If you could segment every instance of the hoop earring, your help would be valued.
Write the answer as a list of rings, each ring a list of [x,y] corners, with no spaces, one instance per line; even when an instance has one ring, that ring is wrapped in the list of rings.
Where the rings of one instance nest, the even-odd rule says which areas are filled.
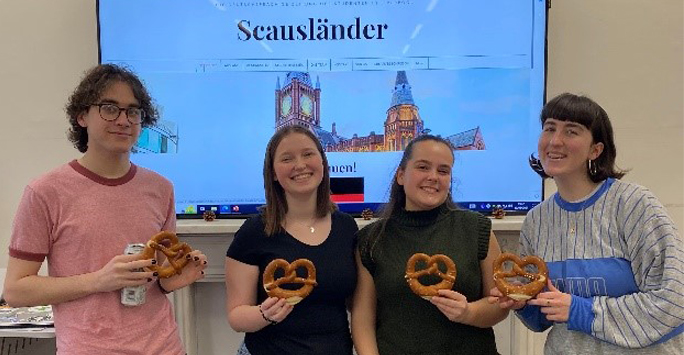
[[[592,164],[592,160],[588,160],[588,172],[590,176],[594,176],[597,175],[597,164],[593,163]]]

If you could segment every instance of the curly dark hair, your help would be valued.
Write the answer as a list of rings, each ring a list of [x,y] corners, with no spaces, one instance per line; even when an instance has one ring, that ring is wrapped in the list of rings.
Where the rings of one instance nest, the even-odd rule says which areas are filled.
[[[142,123],[142,127],[148,127],[154,125],[159,118],[157,110],[150,95],[141,80],[130,69],[114,64],[102,64],[92,68],[86,72],[84,77],[71,95],[65,108],[71,128],[67,132],[69,139],[80,152],[86,152],[88,143],[88,136],[86,128],[81,126],[78,122],[78,118],[88,110],[92,104],[97,103],[104,91],[114,82],[120,82],[128,84],[140,106],[144,113]]]
[[[627,171],[619,169],[615,164],[617,153],[612,126],[607,113],[600,105],[588,97],[569,93],[563,93],[551,99],[543,108],[540,115],[540,120],[542,127],[548,118],[564,121],[570,121],[583,125],[592,133],[593,143],[603,143],[604,149],[600,156],[592,162],[593,168],[587,170],[587,174],[593,182],[600,182],[610,177],[618,179],[623,177]],[[544,178],[550,177],[544,171],[539,159],[531,155],[529,159],[529,163],[532,169]]]

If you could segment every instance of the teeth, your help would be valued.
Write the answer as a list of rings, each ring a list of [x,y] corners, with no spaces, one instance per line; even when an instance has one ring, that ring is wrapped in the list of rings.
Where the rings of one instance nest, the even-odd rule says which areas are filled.
[[[293,177],[292,178],[293,180],[298,181],[304,180],[312,176],[312,173],[307,173],[305,174],[300,174]]]
[[[436,188],[428,187],[422,187],[421,189],[427,192],[433,193],[437,192],[437,189]]]
[[[547,154],[547,157],[551,159],[560,159],[564,158],[564,155],[560,154],[551,153]]]

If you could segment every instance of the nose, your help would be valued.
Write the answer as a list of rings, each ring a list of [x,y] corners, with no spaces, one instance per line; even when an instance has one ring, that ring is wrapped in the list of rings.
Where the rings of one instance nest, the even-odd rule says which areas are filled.
[[[431,169],[433,170],[430,170],[427,177],[429,181],[437,181],[437,171],[435,169]]]
[[[116,125],[120,126],[124,126],[127,127],[131,125],[130,121],[128,119],[128,115],[126,111],[124,110],[120,110],[116,120],[115,121]]]
[[[549,141],[549,144],[554,146],[561,145],[563,142],[560,130],[558,130],[553,133]]]
[[[305,168],[305,163],[304,159],[298,158],[296,158],[294,164],[295,171],[296,170],[301,170]]]

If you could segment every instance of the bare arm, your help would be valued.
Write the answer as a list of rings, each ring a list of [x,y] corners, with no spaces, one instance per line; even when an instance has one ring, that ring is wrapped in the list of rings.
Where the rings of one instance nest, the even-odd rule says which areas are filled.
[[[355,255],[357,266],[357,285],[353,297],[353,301],[351,311],[351,329],[354,346],[357,354],[362,355],[375,355],[379,354],[377,344],[375,327],[376,321],[376,292],[372,276],[366,268],[362,265],[358,251],[356,251]]]
[[[493,262],[501,253],[496,237],[491,232],[489,240],[488,251],[486,258],[480,262],[482,277],[482,283],[483,297],[473,302],[468,302],[465,296],[455,291],[449,290],[439,290],[439,297],[432,297],[431,302],[437,306],[443,314],[453,321],[481,328],[487,328],[492,326],[505,319],[508,313],[508,309],[503,309],[495,304],[491,304],[488,300],[488,293],[494,285],[493,274]]]
[[[135,255],[118,255],[111,260],[101,269],[94,272],[71,276],[61,277],[37,276],[42,262],[28,261],[11,257],[9,259],[3,294],[9,305],[15,307],[57,304],[77,299],[94,293],[114,291],[124,287],[142,285],[152,280],[153,272],[139,272],[134,270],[151,265],[152,260],[138,260],[139,256]]]
[[[240,262],[227,256],[225,266],[226,306],[227,318],[230,325],[235,331],[244,332],[254,332],[272,324],[263,317],[261,313],[262,311],[267,318],[277,322],[281,321],[292,311],[292,306],[287,304],[284,299],[280,299],[272,297],[267,299],[261,305],[257,305],[257,290],[259,271],[258,267]]]
[[[498,323],[506,318],[508,314],[508,309],[501,309],[498,305],[489,303],[487,298],[491,289],[495,287],[493,276],[493,261],[502,253],[495,235],[491,231],[489,242],[487,257],[480,262],[482,274],[483,298],[477,301],[471,303],[473,310],[473,314],[474,318],[470,319],[468,324],[480,327],[490,327]]]

